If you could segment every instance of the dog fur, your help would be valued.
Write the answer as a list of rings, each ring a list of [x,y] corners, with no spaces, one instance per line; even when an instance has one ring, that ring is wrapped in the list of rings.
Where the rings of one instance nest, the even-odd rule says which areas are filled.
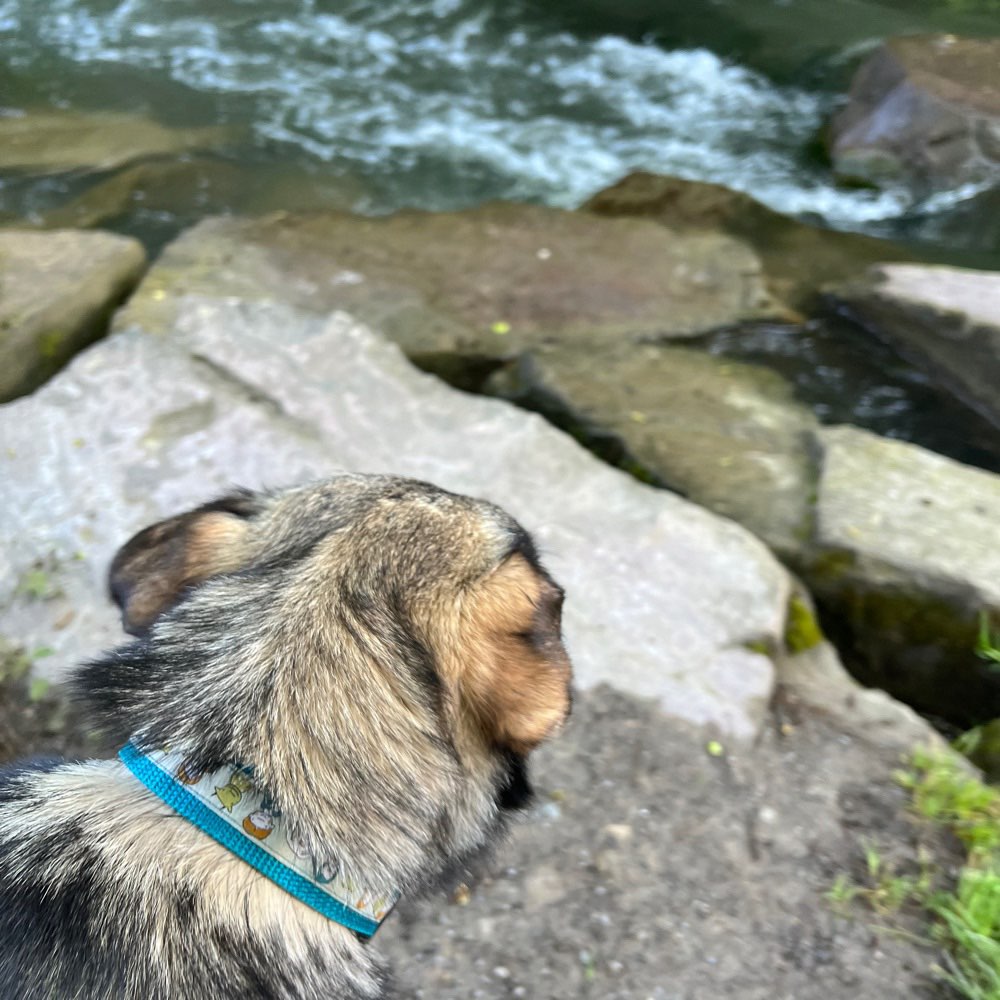
[[[498,507],[420,482],[389,477],[343,476],[314,485],[273,493],[239,492],[141,531],[120,550],[111,567],[110,588],[135,641],[80,669],[75,684],[109,732],[149,750],[169,742],[189,749],[191,766],[212,770],[231,762],[247,763],[314,856],[334,859],[371,892],[421,893],[499,836],[505,809],[521,805],[530,793],[524,759],[568,716],[571,668],[560,637],[561,591],[542,568],[528,533]],[[375,998],[385,996],[386,977],[373,947],[298,901],[153,797],[117,760],[40,764],[12,770],[0,784],[0,997],[24,1000],[259,998]]]

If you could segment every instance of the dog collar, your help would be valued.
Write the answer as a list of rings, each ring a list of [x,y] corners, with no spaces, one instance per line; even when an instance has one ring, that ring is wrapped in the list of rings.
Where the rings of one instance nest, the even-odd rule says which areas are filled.
[[[175,811],[283,889],[324,916],[368,938],[374,934],[398,898],[398,892],[376,899],[354,884],[335,860],[318,861],[290,834],[276,805],[253,782],[252,769],[233,764],[211,772],[198,772],[187,766],[184,752],[161,750],[144,753],[128,742],[118,756],[139,781]]]

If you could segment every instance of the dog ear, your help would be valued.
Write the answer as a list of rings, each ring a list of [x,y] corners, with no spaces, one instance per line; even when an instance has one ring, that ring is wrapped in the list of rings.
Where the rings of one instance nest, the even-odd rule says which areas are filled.
[[[216,574],[234,571],[243,565],[245,558],[245,541],[248,530],[249,496],[241,494],[155,524],[139,532],[120,548],[111,563],[108,580],[110,595],[121,609],[124,630],[134,635],[143,635],[157,618],[177,601],[187,589]]]
[[[571,666],[561,638],[562,591],[520,554],[515,554],[485,580],[465,609],[462,650],[456,670],[460,696],[477,717],[488,738],[496,745],[519,754],[527,754],[558,727],[569,714]]]

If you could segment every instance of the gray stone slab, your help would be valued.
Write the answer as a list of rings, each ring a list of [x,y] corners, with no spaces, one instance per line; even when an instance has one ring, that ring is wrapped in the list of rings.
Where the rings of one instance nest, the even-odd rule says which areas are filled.
[[[789,578],[760,542],[743,529],[667,493],[644,486],[601,463],[541,419],[499,401],[467,396],[411,368],[398,351],[342,313],[325,320],[276,303],[197,298],[178,301],[169,337],[133,329],[98,343],[37,393],[0,409],[0,633],[32,649],[51,647],[37,668],[57,678],[75,661],[121,639],[114,613],[104,595],[104,573],[114,549],[134,530],[236,484],[277,485],[326,475],[340,468],[420,476],[452,489],[488,497],[510,509],[537,536],[548,565],[567,588],[566,635],[583,688],[606,681],[635,694],[657,699],[669,715],[748,739],[756,733],[773,686],[773,664],[747,644],[780,645],[789,593]]]
[[[863,573],[873,586],[882,583],[937,593],[942,599],[956,597],[972,607],[1000,609],[1000,547],[994,544],[997,519],[1000,514],[1000,477],[950,460],[907,443],[890,440],[850,427],[824,428],[819,434],[823,455],[817,512],[816,543],[821,549],[851,553],[856,572]]]

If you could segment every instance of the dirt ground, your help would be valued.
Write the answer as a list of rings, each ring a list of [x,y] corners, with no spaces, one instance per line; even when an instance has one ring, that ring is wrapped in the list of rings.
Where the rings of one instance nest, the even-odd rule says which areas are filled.
[[[23,651],[11,647],[0,637],[0,765],[15,760],[36,757],[68,757],[107,756],[110,748],[86,726],[85,713],[68,702],[64,691],[32,676],[32,661]]]
[[[646,703],[604,688],[577,697],[573,720],[560,739],[536,754],[533,771],[539,800],[517,824],[511,839],[477,876],[467,872],[450,893],[400,905],[375,939],[394,964],[397,995],[408,1000],[498,1000],[502,998],[634,1000],[880,1000],[947,996],[930,971],[940,956],[932,945],[918,943],[927,931],[914,917],[903,936],[858,905],[850,918],[836,916],[823,895],[840,872],[863,878],[863,844],[873,843],[902,872],[913,869],[919,843],[925,843],[947,865],[959,861],[957,848],[907,819],[905,795],[892,779],[897,757],[839,733],[825,720],[783,699],[772,713],[773,724],[751,750],[711,755],[703,733],[680,726]],[[42,690],[8,658],[0,687],[0,759],[49,754],[100,755],[107,750],[88,734],[85,716],[69,708],[58,689]]]
[[[539,753],[534,766],[538,803],[472,890],[400,907],[376,939],[393,961],[400,995],[437,1000],[499,1000],[505,998],[632,1000],[880,1000],[947,996],[929,972],[940,956],[935,948],[877,926],[877,918],[858,904],[855,918],[837,917],[823,896],[840,872],[863,878],[863,843],[873,843],[900,872],[912,871],[921,841],[948,867],[959,860],[958,847],[907,819],[905,795],[892,779],[897,757],[835,732],[826,721],[783,700],[759,744],[743,754],[709,755],[703,734],[679,726],[648,705],[604,688],[578,698],[571,726],[560,740]],[[914,917],[905,930],[919,938],[928,932]]]

